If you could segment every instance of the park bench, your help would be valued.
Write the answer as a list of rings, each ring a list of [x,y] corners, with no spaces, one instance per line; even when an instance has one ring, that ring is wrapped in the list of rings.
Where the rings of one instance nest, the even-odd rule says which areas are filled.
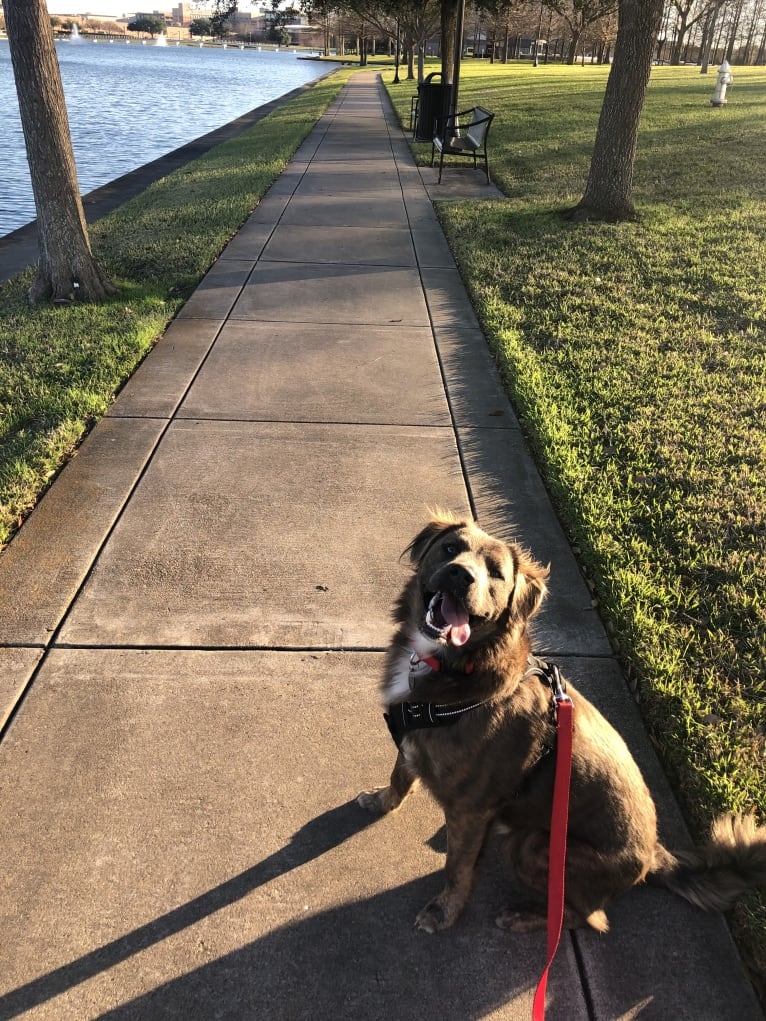
[[[438,182],[441,182],[444,156],[471,157],[476,168],[478,158],[483,158],[488,185],[490,181],[487,150],[488,132],[495,115],[482,107],[478,106],[449,116],[440,120],[432,142],[431,166],[433,166],[436,152],[440,154]]]

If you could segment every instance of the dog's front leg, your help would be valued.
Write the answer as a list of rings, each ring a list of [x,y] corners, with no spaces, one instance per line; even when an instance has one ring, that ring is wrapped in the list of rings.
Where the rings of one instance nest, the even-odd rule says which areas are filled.
[[[391,776],[389,786],[360,793],[356,799],[358,804],[369,811],[382,815],[397,809],[416,784],[417,779],[407,765],[403,755],[399,752]]]
[[[442,892],[422,909],[415,920],[416,927],[424,932],[433,933],[448,928],[456,921],[470,896],[475,868],[492,815],[458,815],[445,812],[448,840],[446,864],[446,883]]]

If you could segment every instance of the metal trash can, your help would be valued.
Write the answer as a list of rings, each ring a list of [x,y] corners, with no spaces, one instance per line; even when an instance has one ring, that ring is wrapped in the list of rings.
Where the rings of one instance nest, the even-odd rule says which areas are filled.
[[[417,122],[414,136],[416,141],[431,141],[434,136],[437,122],[448,115],[451,95],[451,85],[424,80],[418,88],[419,97]]]

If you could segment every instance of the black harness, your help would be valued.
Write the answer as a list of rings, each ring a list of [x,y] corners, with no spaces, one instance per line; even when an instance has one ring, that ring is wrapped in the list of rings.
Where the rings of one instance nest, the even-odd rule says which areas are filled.
[[[398,749],[406,735],[415,730],[436,728],[454,725],[466,714],[491,701],[491,697],[487,699],[444,704],[432,703],[400,702],[390,706],[384,716],[391,735]],[[549,686],[554,697],[564,694],[566,687],[558,667],[540,658],[530,655],[528,659],[528,667],[521,680],[535,675]],[[535,766],[555,748],[555,743],[544,745]],[[555,720],[555,704],[552,697],[551,710]]]
[[[401,702],[388,707],[389,711],[383,715],[396,746],[400,747],[403,739],[409,732],[420,729],[450,726],[458,722],[463,715],[486,703],[488,700],[453,703],[447,704]]]

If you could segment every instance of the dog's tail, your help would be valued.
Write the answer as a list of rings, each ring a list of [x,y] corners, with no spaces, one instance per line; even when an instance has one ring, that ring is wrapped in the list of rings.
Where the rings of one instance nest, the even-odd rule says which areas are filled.
[[[647,877],[648,882],[665,887],[704,910],[728,910],[745,891],[753,887],[766,886],[766,826],[758,826],[753,817],[728,814],[717,818],[711,828],[710,838],[705,846],[691,851],[669,852],[658,843],[654,867]]]

